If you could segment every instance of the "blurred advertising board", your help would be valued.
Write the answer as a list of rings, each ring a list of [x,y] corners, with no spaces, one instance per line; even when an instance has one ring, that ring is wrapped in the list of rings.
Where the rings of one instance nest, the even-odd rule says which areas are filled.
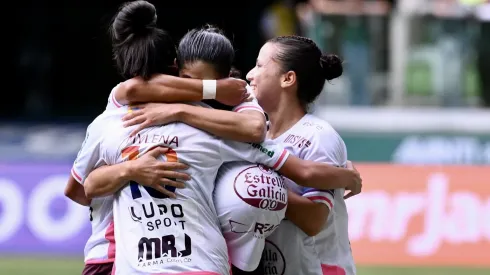
[[[424,265],[475,266],[490,267],[490,166],[415,166],[376,164],[363,164],[357,166],[363,176],[364,185],[362,194],[347,200],[349,215],[349,234],[356,263],[372,265]]]
[[[89,210],[70,201],[64,197],[64,189],[72,165],[38,164],[0,164],[0,254],[8,255],[23,254],[42,254],[73,255],[82,256],[85,243],[90,233]]]
[[[24,161],[42,163],[46,161],[63,163],[72,162],[75,158],[79,150],[84,139],[87,125],[67,125],[45,124],[22,124],[4,124],[0,125],[0,162],[26,162]]]
[[[366,162],[390,162],[402,164],[454,164],[477,165],[490,165],[490,135],[469,135],[447,134],[404,134],[382,133],[349,133],[340,132],[348,149],[348,156],[351,161]]]
[[[319,106],[314,113],[329,122],[341,135],[345,141],[348,149],[348,159],[358,162],[385,162],[407,164],[449,164],[490,165],[490,110],[462,108],[431,108],[413,107],[407,108],[389,107],[379,107],[371,108],[353,107],[345,108],[330,106]]]

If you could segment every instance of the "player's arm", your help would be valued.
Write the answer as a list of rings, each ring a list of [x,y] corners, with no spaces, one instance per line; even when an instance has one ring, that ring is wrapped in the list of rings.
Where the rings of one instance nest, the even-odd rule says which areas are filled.
[[[221,148],[221,154],[223,162],[235,161],[242,160],[254,163],[259,163],[272,168],[302,186],[320,189],[328,189],[345,188],[350,190],[362,183],[359,173],[354,169],[339,168],[329,164],[316,161],[303,160],[290,154],[286,149],[276,142],[269,140],[259,143],[248,144],[229,140],[223,140]]]
[[[360,175],[355,169],[349,169],[333,166],[331,162],[327,162],[321,158],[311,158],[311,160],[304,160],[289,154],[281,160],[281,165],[271,166],[267,163],[272,159],[265,160],[259,153],[258,155],[261,156],[256,162],[266,165],[277,171],[291,180],[302,186],[307,187],[325,190],[331,189],[344,188],[351,190],[362,182]],[[261,152],[261,148],[265,148],[267,152],[281,152],[285,149],[279,144],[271,140],[267,140],[258,145],[254,146]],[[315,150],[318,152],[323,152],[323,149],[328,150],[329,144],[322,144],[322,147]]]
[[[64,191],[65,196],[72,200],[73,201],[83,206],[89,206],[91,201],[85,194],[85,191],[83,186],[75,179],[73,175],[70,175]]]
[[[333,189],[344,188],[350,190],[362,182],[359,172],[354,169],[348,169],[334,166],[327,163],[305,160],[299,158],[295,156],[289,156],[287,160],[278,172],[287,177],[301,186],[322,189]]]
[[[130,181],[131,173],[131,162],[123,162],[123,163],[106,166],[102,166],[96,169],[90,173],[85,181],[83,186],[84,190],[84,194],[87,198],[92,199],[97,197],[101,197],[111,195],[115,193],[123,187]]]
[[[166,162],[156,159],[168,151],[168,148],[157,147],[135,160],[128,161],[112,165],[99,167],[90,173],[84,183],[84,187],[85,195],[89,198],[101,197],[111,195],[117,192],[132,180],[139,184],[153,188],[161,192],[170,197],[175,197],[175,194],[164,188],[165,185],[172,186],[178,188],[184,188],[184,183],[176,180],[189,180],[189,175],[185,173],[175,171],[189,168],[185,164],[177,162]]]
[[[82,185],[88,173],[98,165],[100,159],[99,150],[100,136],[95,124],[92,124],[87,127],[87,131],[85,139],[78,153],[71,170],[70,176],[64,190],[65,196],[75,202],[84,206],[90,205],[90,199],[86,197],[84,189]]]
[[[212,109],[182,104],[178,104],[181,105],[180,109],[177,113],[177,120],[199,129],[206,131],[222,138],[227,139],[244,142],[261,142],[265,139],[266,131],[266,123],[265,116],[262,112],[254,110],[245,110],[241,112],[232,112],[221,110]]]
[[[125,127],[138,125],[130,135],[134,135],[145,128],[156,125],[162,125],[178,121],[208,132],[221,138],[245,142],[260,142],[264,140],[266,133],[266,122],[264,113],[258,104],[246,102],[239,105],[233,109],[233,112],[202,107],[185,104],[173,104],[153,103],[137,106],[139,108],[127,114],[123,117]]]
[[[286,212],[286,217],[292,221],[308,235],[313,236],[317,235],[322,229],[335,202],[335,192],[342,189],[329,189],[303,188],[301,196],[290,192],[288,194],[288,208]],[[333,167],[342,167],[346,166],[347,160],[347,151],[343,140],[333,131],[323,131],[314,135],[315,141],[305,152],[303,158],[319,163],[329,164]]]
[[[203,80],[176,77],[171,75],[159,74],[146,81],[140,78],[133,78],[122,83],[118,87],[115,93],[115,97],[118,103],[124,105],[145,102],[165,102],[169,103],[191,101],[199,101],[203,99],[215,99],[224,104],[233,106],[239,104],[247,95],[246,86],[246,82],[240,79],[230,78],[218,80],[214,80],[214,87],[209,87],[203,84]],[[210,89],[214,91],[215,97],[208,98]]]
[[[330,208],[325,204],[316,202],[306,197],[301,196],[291,191],[288,191],[288,205],[286,211],[286,217],[303,231],[309,236],[315,236],[320,232],[324,225],[327,220],[328,216],[330,212]]]

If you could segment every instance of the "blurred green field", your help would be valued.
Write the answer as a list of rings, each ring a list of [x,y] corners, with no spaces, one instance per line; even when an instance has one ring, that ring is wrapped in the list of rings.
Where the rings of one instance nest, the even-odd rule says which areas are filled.
[[[80,275],[83,267],[83,263],[81,259],[66,258],[60,259],[44,258],[18,258],[2,257],[0,260],[0,275],[30,275],[34,274],[39,275]],[[392,267],[358,267],[358,275],[490,275],[490,269],[479,269],[457,268],[452,268],[448,267],[444,268],[416,268],[412,267],[408,268]]]

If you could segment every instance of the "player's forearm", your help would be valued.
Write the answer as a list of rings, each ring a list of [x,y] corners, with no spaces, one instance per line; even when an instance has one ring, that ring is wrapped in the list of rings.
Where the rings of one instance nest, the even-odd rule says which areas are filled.
[[[188,101],[200,101],[204,97],[202,92],[203,88],[202,80],[186,78],[182,78],[163,74],[153,77],[150,81],[145,81],[134,79],[122,83],[121,96],[116,97],[121,104],[144,102],[163,102],[170,103]]]
[[[319,162],[307,161],[303,167],[304,169],[304,180],[309,183],[309,187],[325,190],[326,189],[332,189],[345,188],[352,182],[345,179],[352,179],[354,171],[344,168],[338,167],[324,163]]]
[[[73,176],[70,176],[69,180],[65,188],[64,192],[66,197],[67,197],[73,201],[83,206],[87,206],[90,205],[90,201],[85,194],[84,187],[73,178]]]
[[[86,196],[91,199],[97,197],[101,197],[111,195],[115,193],[128,183],[130,179],[131,175],[131,162],[122,162],[124,163],[117,164],[110,166],[103,166],[98,168],[91,172],[84,182],[84,188]]]
[[[182,104],[179,108],[177,116],[178,120],[196,128],[203,130],[222,138],[242,142],[261,142],[265,139],[266,127],[265,117],[260,112],[254,111],[238,113],[234,112],[212,109],[205,108]]]
[[[279,171],[282,174],[298,184],[302,186],[309,187],[322,190],[331,189],[346,188],[350,181],[346,180],[353,178],[353,171],[343,168],[336,167],[325,163],[303,160],[290,155]]]
[[[321,230],[324,224],[327,219],[329,213],[329,209],[323,204],[313,202],[306,198],[296,194],[294,192],[288,191],[288,204],[286,212],[286,217],[297,226],[302,230],[309,236],[314,236],[318,234]]]

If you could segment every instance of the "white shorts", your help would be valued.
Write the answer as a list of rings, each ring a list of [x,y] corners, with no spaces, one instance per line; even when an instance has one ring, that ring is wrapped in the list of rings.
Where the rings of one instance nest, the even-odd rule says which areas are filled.
[[[259,165],[245,162],[234,162],[223,165],[219,171],[214,194],[214,201],[221,228],[226,241],[231,262],[234,266],[244,271],[252,271],[256,269],[260,262],[265,243],[265,238],[271,234],[279,225],[285,214],[287,203],[287,190],[285,186],[283,177],[272,170]]]

